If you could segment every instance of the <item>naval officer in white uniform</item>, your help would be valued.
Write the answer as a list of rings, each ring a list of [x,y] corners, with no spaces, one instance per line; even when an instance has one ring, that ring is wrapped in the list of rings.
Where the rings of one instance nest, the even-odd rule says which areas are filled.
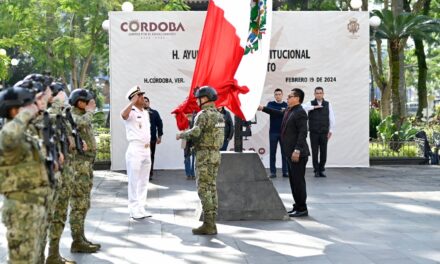
[[[143,93],[139,86],[134,86],[129,91],[126,96],[130,102],[121,112],[121,116],[124,121],[126,132],[126,136],[129,143],[126,153],[126,166],[128,178],[128,205],[130,216],[135,219],[141,219],[149,216],[145,210],[151,164],[150,135],[150,124],[148,112],[143,109],[144,104]]]

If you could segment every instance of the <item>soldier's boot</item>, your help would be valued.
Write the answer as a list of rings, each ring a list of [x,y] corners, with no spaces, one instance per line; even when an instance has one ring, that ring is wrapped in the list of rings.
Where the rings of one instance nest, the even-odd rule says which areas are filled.
[[[82,235],[83,240],[85,241],[90,245],[94,246],[98,248],[98,250],[101,248],[101,244],[97,243],[93,243],[86,238],[84,232]]]
[[[74,261],[63,258],[59,253],[59,246],[51,246],[49,249],[49,255],[47,258],[45,263],[48,264],[76,264],[76,262]]]
[[[215,222],[215,216],[212,214],[205,214],[204,217],[204,221],[202,225],[202,226],[199,227],[191,230],[194,235],[213,235],[217,234],[217,230]]]
[[[98,247],[96,246],[94,246],[86,242],[83,238],[81,234],[81,232],[75,232],[73,235],[72,233],[73,241],[71,245],[71,252],[74,253],[94,253],[98,251]]]

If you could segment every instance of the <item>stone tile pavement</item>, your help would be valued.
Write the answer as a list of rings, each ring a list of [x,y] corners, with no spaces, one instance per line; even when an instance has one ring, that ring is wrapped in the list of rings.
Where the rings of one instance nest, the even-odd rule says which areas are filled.
[[[391,263],[440,263],[440,167],[418,166],[379,166],[368,168],[349,168],[327,169],[328,178],[313,178],[310,169],[307,173],[308,202],[310,217],[283,221],[245,221],[221,222],[218,226],[219,234],[215,236],[193,236],[190,229],[200,224],[195,217],[195,208],[199,205],[194,181],[186,180],[183,171],[158,171],[149,186],[148,201],[148,210],[153,214],[152,218],[139,221],[129,220],[127,207],[127,179],[124,174],[107,171],[95,171],[92,207],[87,217],[86,228],[87,237],[93,241],[102,243],[102,251],[94,254],[71,254],[69,250],[71,240],[69,228],[65,228],[61,248],[62,254],[81,263],[100,264],[117,263],[123,264],[146,263],[277,263],[322,264],[351,263]],[[287,209],[291,209],[293,201],[287,179],[278,177],[272,180]],[[0,224],[0,263],[6,263],[6,243],[4,226]]]

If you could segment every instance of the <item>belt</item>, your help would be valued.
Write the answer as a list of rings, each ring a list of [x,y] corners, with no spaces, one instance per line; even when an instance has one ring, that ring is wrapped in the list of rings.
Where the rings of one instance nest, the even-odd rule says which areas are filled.
[[[22,202],[36,204],[44,206],[47,204],[47,200],[45,196],[44,198],[43,196],[30,193],[16,192],[12,192],[4,195],[9,199],[20,201]]]
[[[146,144],[139,141],[130,141],[129,143],[135,146],[142,146],[144,148],[149,148],[150,146],[149,142],[148,144],[147,142]]]
[[[220,149],[215,147],[200,147],[195,150],[199,151],[203,151],[205,150],[212,151],[216,151],[216,150],[220,151]]]

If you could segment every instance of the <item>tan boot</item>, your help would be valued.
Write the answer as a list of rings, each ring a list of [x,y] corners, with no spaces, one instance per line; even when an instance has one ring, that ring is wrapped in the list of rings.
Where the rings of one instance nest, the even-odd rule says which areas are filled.
[[[49,255],[47,258],[45,263],[48,264],[76,264],[76,262],[74,261],[68,260],[60,256],[59,251],[59,246],[52,246],[50,247],[49,248]]]
[[[81,239],[79,240],[74,240],[71,245],[71,252],[74,253],[95,253],[98,251],[98,247],[92,245]]]
[[[46,264],[76,264],[76,262],[71,260],[68,260],[62,257],[58,254],[59,255],[49,255],[47,259],[46,260]]]
[[[93,243],[86,238],[84,232],[82,235],[83,240],[87,242],[89,245],[94,246],[98,248],[98,251],[101,247],[101,244],[97,243]]]
[[[217,230],[215,222],[215,216],[212,214],[205,214],[204,217],[204,221],[202,225],[202,226],[199,227],[191,230],[194,235],[213,235],[217,234]]]
[[[98,247],[96,246],[94,246],[86,242],[83,238],[81,232],[75,232],[73,235],[72,233],[73,241],[71,245],[71,252],[74,253],[94,253],[98,251]]]

